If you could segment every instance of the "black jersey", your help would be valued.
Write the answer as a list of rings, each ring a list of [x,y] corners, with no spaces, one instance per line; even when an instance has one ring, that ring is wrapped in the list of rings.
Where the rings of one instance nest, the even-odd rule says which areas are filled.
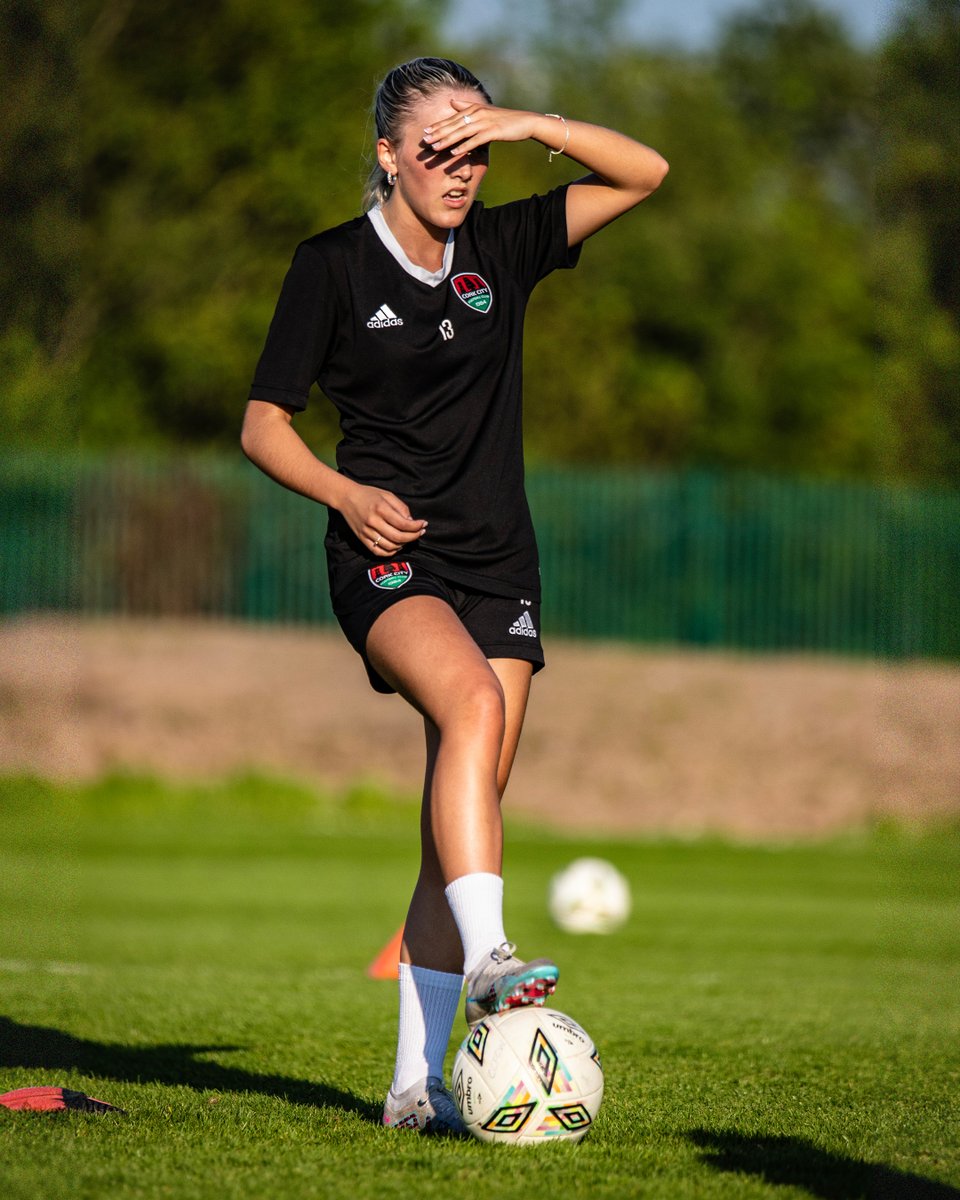
[[[337,469],[352,480],[389,490],[408,504],[413,517],[430,523],[423,537],[399,553],[413,563],[420,561],[450,581],[496,594],[540,599],[537,547],[524,490],[521,411],[523,319],[528,298],[537,282],[556,268],[575,266],[580,247],[567,248],[565,186],[545,195],[490,208],[476,202],[456,234],[450,273],[436,287],[411,274],[389,251],[367,215],[301,242],[287,274],[249,396],[303,410],[314,380],[339,411],[342,439],[337,448]],[[382,560],[356,538],[338,511],[330,510],[326,545],[334,593],[358,571]]]

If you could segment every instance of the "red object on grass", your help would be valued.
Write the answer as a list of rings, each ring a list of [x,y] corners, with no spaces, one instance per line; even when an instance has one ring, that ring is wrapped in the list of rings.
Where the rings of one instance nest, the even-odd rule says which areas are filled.
[[[54,1086],[40,1086],[19,1089],[0,1095],[0,1105],[12,1110],[39,1111],[79,1111],[100,1113],[111,1111],[124,1113],[124,1110],[106,1102],[92,1098],[78,1091]]]
[[[398,967],[404,930],[402,925],[377,955],[367,968],[367,976],[376,979],[397,979],[399,974]]]

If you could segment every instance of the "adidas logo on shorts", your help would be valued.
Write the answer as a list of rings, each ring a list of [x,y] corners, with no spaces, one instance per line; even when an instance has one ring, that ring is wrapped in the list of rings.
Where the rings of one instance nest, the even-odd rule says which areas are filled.
[[[367,322],[367,328],[379,328],[391,326],[401,326],[404,324],[403,320],[396,315],[388,305],[383,304],[377,311]]]
[[[528,612],[524,611],[521,615],[510,627],[508,632],[511,634],[529,637],[537,637],[537,631]]]

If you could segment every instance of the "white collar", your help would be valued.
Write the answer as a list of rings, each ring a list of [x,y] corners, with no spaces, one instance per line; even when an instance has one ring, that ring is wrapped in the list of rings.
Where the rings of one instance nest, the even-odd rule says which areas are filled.
[[[441,269],[433,272],[412,262],[391,230],[381,210],[381,205],[368,210],[367,215],[382,243],[403,269],[411,276],[432,287],[437,287],[449,276],[452,266],[455,237],[455,231],[450,229],[445,247]]]

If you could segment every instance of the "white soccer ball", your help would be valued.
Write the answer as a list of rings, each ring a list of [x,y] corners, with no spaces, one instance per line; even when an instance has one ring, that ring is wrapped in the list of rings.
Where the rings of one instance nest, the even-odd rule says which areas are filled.
[[[480,1140],[525,1145],[556,1141],[579,1141],[592,1125],[602,1102],[604,1079],[598,1053],[589,1035],[569,1016],[548,1008],[529,1006],[491,1015],[474,1026],[458,1050],[452,1071],[453,1093],[468,1131]]]
[[[586,857],[575,860],[554,876],[550,884],[549,909],[552,918],[561,929],[573,933],[608,933],[622,924],[629,915],[631,907],[630,887],[624,876],[607,860]]]

